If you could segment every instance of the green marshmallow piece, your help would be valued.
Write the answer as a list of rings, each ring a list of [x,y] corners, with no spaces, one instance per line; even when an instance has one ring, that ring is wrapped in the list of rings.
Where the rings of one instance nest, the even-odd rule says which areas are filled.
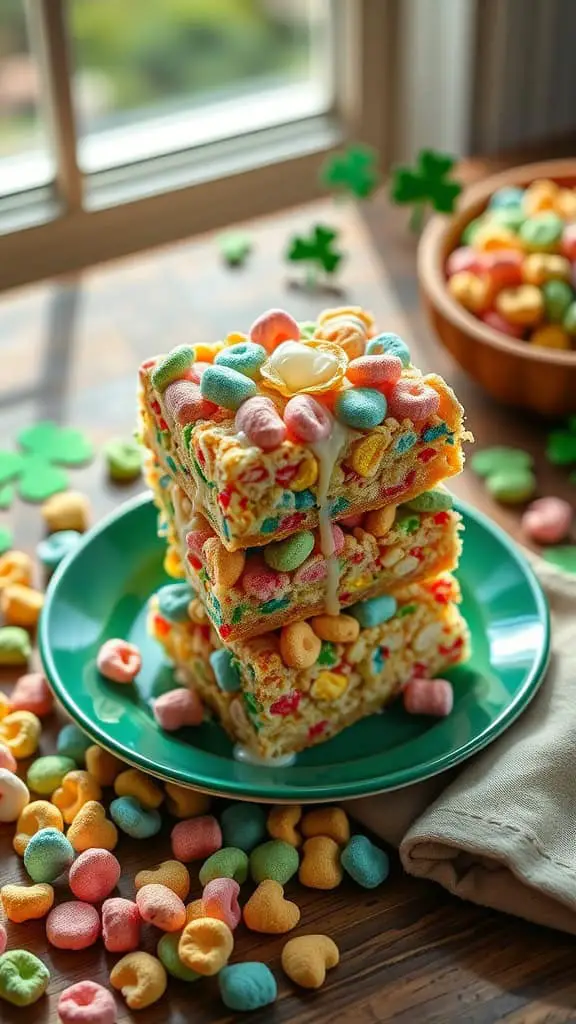
[[[496,208],[490,211],[489,218],[489,223],[499,225],[517,233],[526,219],[526,215],[523,211],[521,206],[515,206]]]
[[[21,665],[27,664],[31,654],[31,645],[29,636],[26,630],[20,627],[12,626],[5,626],[0,628],[0,666]]]
[[[535,494],[537,486],[536,478],[531,470],[516,468],[518,469],[509,469],[489,475],[486,480],[486,486],[490,494],[498,501],[505,504],[519,504],[525,502]]]
[[[193,348],[189,346],[178,346],[155,365],[151,372],[151,382],[153,387],[161,393],[167,388],[170,383],[182,377],[195,361],[195,356]]]
[[[33,882],[39,883],[43,882],[51,883],[67,870],[75,859],[75,852],[69,840],[58,830],[52,827],[41,829],[31,836],[24,853],[24,866]]]
[[[474,238],[477,233],[488,221],[483,215],[472,220],[464,229],[460,240],[461,244],[467,246],[473,244]]]
[[[571,287],[566,281],[558,280],[552,280],[545,282],[542,286],[542,291],[544,299],[545,311],[546,318],[551,322],[556,323],[561,323],[564,319],[570,306],[573,302],[574,293]],[[576,316],[573,321],[576,330]]]
[[[164,934],[160,940],[157,947],[157,956],[169,974],[176,979],[186,982],[193,982],[199,979],[201,975],[186,966],[180,959],[178,952],[178,946],[182,932]]]
[[[470,462],[471,467],[476,474],[482,477],[487,477],[491,474],[520,469],[529,470],[533,467],[533,458],[529,453],[520,449],[504,446],[496,446],[481,450],[472,455]]]
[[[47,755],[36,759],[29,768],[26,780],[28,788],[38,795],[49,796],[61,785],[62,780],[67,773],[77,768],[76,762],[69,757],[54,755]]]
[[[113,439],[104,446],[104,453],[110,478],[116,481],[128,481],[136,479],[141,474],[143,453],[140,445],[135,440],[128,439]]]
[[[304,321],[299,323],[300,335],[301,339],[305,339],[307,340],[313,337],[317,327],[316,322],[310,321]]]
[[[278,571],[287,572],[295,570],[306,560],[313,550],[315,542],[314,534],[310,531],[303,531],[283,540],[266,546],[264,550],[264,561],[272,568]]]
[[[250,869],[253,880],[257,883],[270,879],[274,880],[284,885],[297,873],[299,865],[299,856],[296,849],[282,840],[272,840],[255,848],[250,855]]]
[[[561,545],[548,548],[542,553],[545,560],[567,573],[576,575],[576,545]]]
[[[203,887],[216,878],[232,878],[240,885],[245,882],[248,874],[248,856],[243,850],[233,847],[226,847],[211,855],[204,863],[199,873],[199,881]]]
[[[526,219],[519,229],[519,236],[529,249],[539,251],[555,246],[560,239],[564,229],[564,220],[552,211],[544,211]]]
[[[450,510],[453,506],[453,497],[449,492],[441,488],[435,488],[425,492],[405,503],[405,507],[415,511],[419,511],[424,512],[433,511]]]
[[[47,989],[50,979],[50,972],[43,962],[36,956],[23,948],[6,952],[0,956],[0,997],[12,1004],[19,1007],[25,1007],[33,1004],[41,998]]]
[[[565,330],[571,335],[576,335],[576,301],[570,304],[565,312],[562,324]]]

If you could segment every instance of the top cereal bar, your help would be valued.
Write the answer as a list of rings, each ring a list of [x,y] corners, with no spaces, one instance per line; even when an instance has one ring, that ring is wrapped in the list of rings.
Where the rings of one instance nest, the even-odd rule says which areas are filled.
[[[303,529],[319,526],[330,546],[330,520],[347,519],[374,508],[407,501],[463,469],[462,441],[470,438],[463,426],[463,409],[441,376],[425,375],[411,364],[408,347],[396,334],[376,334],[372,316],[357,306],[323,311],[316,324],[299,324],[286,312],[272,309],[257,319],[247,334],[231,333],[224,342],[181,347],[144,363],[140,370],[141,390],[140,408],[142,440],[155,452],[162,466],[180,484],[195,508],[206,516],[224,546],[230,551],[263,545]]]

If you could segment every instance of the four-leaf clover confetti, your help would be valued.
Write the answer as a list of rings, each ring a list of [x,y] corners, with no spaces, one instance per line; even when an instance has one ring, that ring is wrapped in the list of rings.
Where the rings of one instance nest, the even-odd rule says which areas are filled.
[[[242,232],[228,232],[218,237],[218,244],[221,255],[225,263],[231,267],[235,267],[242,266],[245,262],[252,249],[252,243],[250,237],[246,234]]]
[[[40,502],[68,487],[68,476],[61,466],[79,466],[89,461],[93,456],[93,447],[84,433],[73,428],[59,426],[51,421],[44,421],[22,430],[16,438],[23,451],[0,450],[0,508],[8,509],[14,497],[16,482],[20,498],[25,501]]]
[[[337,230],[321,225],[316,225],[308,236],[296,235],[290,241],[286,256],[287,260],[294,262],[302,262],[308,264],[311,272],[310,278],[311,282],[316,271],[319,268],[329,275],[335,272],[344,255],[335,246],[338,235]]]
[[[449,213],[453,211],[456,200],[462,189],[462,184],[448,177],[456,161],[454,157],[429,149],[424,149],[419,152],[415,167],[399,166],[394,169],[391,184],[391,199],[397,204],[414,205],[410,226],[415,231],[420,231],[426,206],[430,204],[436,212]]]
[[[359,199],[366,199],[373,193],[380,181],[380,174],[377,163],[377,153],[369,147],[359,144],[354,144],[330,157],[325,161],[320,173],[321,181],[331,189],[348,193]]]

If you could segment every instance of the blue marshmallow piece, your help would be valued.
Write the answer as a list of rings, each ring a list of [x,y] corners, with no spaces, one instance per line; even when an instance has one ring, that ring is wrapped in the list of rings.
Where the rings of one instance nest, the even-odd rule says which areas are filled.
[[[257,385],[251,378],[228,366],[214,364],[207,367],[201,376],[200,387],[203,397],[224,408],[235,411],[241,406],[243,402],[257,394]]]
[[[195,595],[188,583],[184,582],[171,583],[160,588],[157,592],[158,606],[160,614],[167,620],[174,623],[187,621],[188,615],[188,605]]]
[[[387,354],[396,356],[401,360],[403,367],[409,366],[411,361],[410,351],[406,343],[397,334],[389,332],[384,332],[369,340],[366,345],[365,354],[370,355]]]
[[[386,399],[382,393],[373,388],[354,388],[339,393],[335,403],[335,415],[339,422],[356,429],[370,429],[382,423],[386,416],[387,406]]]
[[[111,818],[120,830],[131,837],[137,839],[146,839],[152,837],[160,831],[162,821],[160,813],[154,809],[145,809],[136,798],[129,796],[124,796],[111,801],[109,809]]]
[[[347,610],[360,624],[362,628],[370,628],[375,627],[389,620],[395,615],[397,608],[397,602],[395,598],[389,595],[381,595],[356,603]]]
[[[240,373],[252,378],[258,377],[260,368],[266,359],[268,354],[262,345],[249,341],[232,345],[220,351],[215,359],[215,364],[233,369]]]
[[[82,534],[74,530],[62,530],[54,533],[43,540],[37,545],[36,552],[38,558],[42,565],[50,572],[54,571],[67,555],[76,549],[82,539]]]
[[[218,975],[218,981],[221,997],[226,1007],[234,1011],[253,1011],[270,1004],[277,999],[277,983],[271,971],[263,962],[246,962],[224,967]]]
[[[373,844],[367,837],[360,835],[354,835],[341,853],[341,864],[344,869],[356,883],[364,888],[373,889],[385,881],[389,873],[389,857],[385,852]]]
[[[496,190],[492,195],[489,202],[489,209],[515,208],[521,205],[524,193],[524,189],[513,186],[508,186]]]
[[[231,653],[224,649],[220,649],[213,652],[210,656],[209,660],[215,676],[218,687],[225,692],[235,692],[240,689],[240,678],[237,666]]]

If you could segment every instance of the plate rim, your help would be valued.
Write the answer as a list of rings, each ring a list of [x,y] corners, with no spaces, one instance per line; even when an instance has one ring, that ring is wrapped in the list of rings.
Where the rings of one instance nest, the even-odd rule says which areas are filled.
[[[327,793],[325,784],[311,788],[308,792],[297,786],[282,796],[272,792],[269,784],[251,781],[248,795],[243,781],[216,781],[212,787],[201,776],[197,783],[184,779],[177,770],[162,771],[144,754],[128,750],[121,742],[110,738],[98,728],[98,722],[90,720],[71,698],[57,669],[49,640],[49,619],[55,598],[70,566],[92,542],[115,522],[146,504],[154,505],[151,490],[145,490],[114,509],[84,534],[78,546],[57,567],[48,585],[38,631],[38,646],[43,668],[55,695],[66,711],[93,741],[132,767],[136,767],[160,779],[216,796],[256,802],[293,803],[321,803],[360,798],[397,790],[446,772],[478,753],[501,736],[527,708],[544,680],[551,656],[551,630],[549,605],[539,580],[521,548],[501,527],[482,511],[454,496],[454,507],[478,523],[498,540],[518,566],[529,586],[543,631],[542,641],[534,662],[510,705],[483,733],[454,750],[448,751],[426,767],[426,762],[398,770],[399,779],[394,779],[394,772],[337,785],[337,792]],[[387,778],[392,784],[384,784]]]

